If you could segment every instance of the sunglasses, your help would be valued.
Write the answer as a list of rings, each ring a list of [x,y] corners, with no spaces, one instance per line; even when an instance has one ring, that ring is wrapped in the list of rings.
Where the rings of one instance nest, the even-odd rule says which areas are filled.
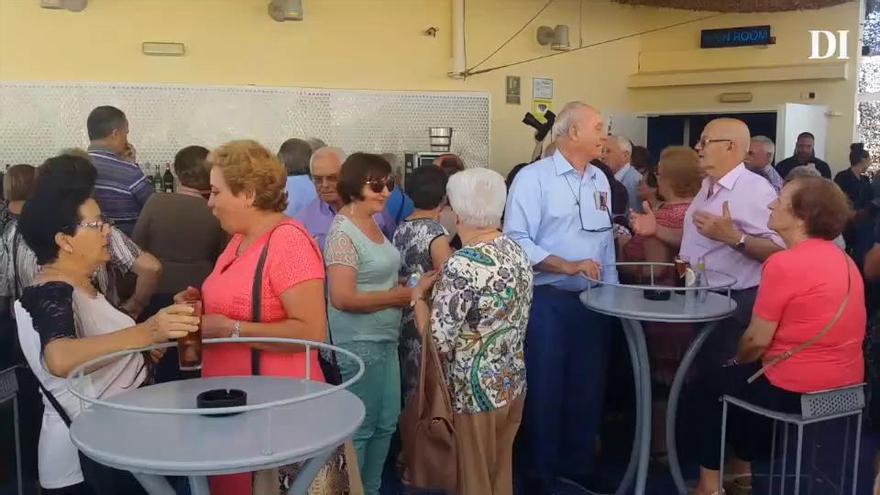
[[[387,187],[388,191],[391,192],[395,189],[395,180],[393,176],[386,176],[388,177],[377,179],[369,179],[365,181],[365,184],[369,186],[371,190],[375,193],[380,193]]]

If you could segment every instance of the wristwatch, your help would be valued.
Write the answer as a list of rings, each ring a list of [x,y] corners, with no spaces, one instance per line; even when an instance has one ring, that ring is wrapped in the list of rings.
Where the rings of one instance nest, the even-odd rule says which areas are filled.
[[[738,251],[744,251],[746,247],[746,244],[747,234],[742,234],[741,238],[740,239],[734,246]]]
[[[232,331],[230,335],[230,338],[240,338],[241,325],[240,321],[236,320],[233,324]]]

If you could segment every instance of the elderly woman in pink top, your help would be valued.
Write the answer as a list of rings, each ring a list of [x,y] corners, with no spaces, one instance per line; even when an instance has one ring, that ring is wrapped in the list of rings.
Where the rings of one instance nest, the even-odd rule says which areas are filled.
[[[749,325],[733,358],[715,373],[711,385],[702,393],[698,427],[700,474],[696,495],[722,494],[719,470],[721,412],[720,395],[732,395],[758,406],[785,413],[801,413],[801,394],[859,384],[865,379],[862,346],[865,333],[866,315],[863,281],[856,265],[833,241],[841,232],[852,213],[846,197],[834,183],[824,178],[795,179],[783,188],[780,197],[772,203],[769,226],[783,238],[787,249],[771,256],[764,265],[756,301]],[[763,454],[772,434],[768,419],[733,408],[728,411],[729,432],[727,436],[734,456],[728,459],[725,474],[732,474],[723,487],[728,494],[751,493],[751,461],[758,455]]]

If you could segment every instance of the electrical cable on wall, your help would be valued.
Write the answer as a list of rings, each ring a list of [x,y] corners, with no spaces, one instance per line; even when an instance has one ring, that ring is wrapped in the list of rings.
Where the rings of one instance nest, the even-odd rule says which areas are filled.
[[[544,55],[480,70],[473,70],[493,55],[505,45],[503,45],[491,55],[472,68],[465,71],[464,77],[482,74],[531,62],[566,54],[581,50],[648,34],[689,24],[694,23],[713,18],[718,17],[725,14],[719,13],[701,17],[639,32],[629,34],[597,42],[587,45],[582,45],[576,48],[566,51]],[[521,29],[517,33],[521,32],[528,24]],[[533,21],[537,16],[528,22]],[[505,44],[510,43],[510,39]]]
[[[491,53],[474,66],[465,70],[465,75],[471,74],[469,73],[484,63],[489,59],[496,54],[508,44],[543,13],[555,0],[548,0],[544,6],[530,19],[518,30],[510,37]]]

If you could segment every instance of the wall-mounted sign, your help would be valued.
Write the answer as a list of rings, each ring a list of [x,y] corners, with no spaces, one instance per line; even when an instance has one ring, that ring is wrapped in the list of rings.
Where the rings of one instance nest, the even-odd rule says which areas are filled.
[[[532,109],[532,114],[538,121],[542,123],[546,123],[545,113],[549,110],[552,110],[552,99],[537,99],[537,98],[533,100]]]
[[[771,36],[771,26],[767,25],[763,26],[756,26],[701,30],[701,48],[717,48],[747,46],[766,45],[775,44],[775,37]]]
[[[506,103],[511,104],[515,104],[517,105],[521,103],[521,80],[519,76],[506,76]]]
[[[533,99],[553,99],[553,89],[554,83],[553,79],[543,78],[533,78]]]

